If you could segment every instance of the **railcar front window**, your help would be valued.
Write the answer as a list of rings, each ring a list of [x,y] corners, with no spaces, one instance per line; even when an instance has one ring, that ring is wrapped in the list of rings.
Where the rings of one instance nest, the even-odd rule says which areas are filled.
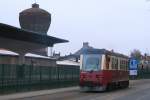
[[[99,55],[94,55],[90,54],[92,55],[84,55],[83,58],[83,63],[82,67],[83,65],[82,70],[85,71],[96,71],[100,70],[101,60],[101,56]]]

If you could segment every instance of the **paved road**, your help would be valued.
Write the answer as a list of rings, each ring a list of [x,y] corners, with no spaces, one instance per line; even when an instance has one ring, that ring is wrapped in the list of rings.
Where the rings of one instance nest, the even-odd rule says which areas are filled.
[[[55,93],[50,95],[46,95],[34,97],[19,99],[15,99],[18,100],[150,100],[150,79],[146,80],[144,80],[130,81],[130,86],[129,88],[117,90],[109,92],[93,93],[85,93],[81,92],[78,90],[71,90],[71,91]]]

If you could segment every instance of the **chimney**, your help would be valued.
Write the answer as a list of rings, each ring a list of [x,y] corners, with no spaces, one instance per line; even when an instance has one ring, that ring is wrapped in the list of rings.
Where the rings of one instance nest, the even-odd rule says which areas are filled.
[[[88,48],[89,47],[89,43],[87,42],[83,42],[83,48]]]

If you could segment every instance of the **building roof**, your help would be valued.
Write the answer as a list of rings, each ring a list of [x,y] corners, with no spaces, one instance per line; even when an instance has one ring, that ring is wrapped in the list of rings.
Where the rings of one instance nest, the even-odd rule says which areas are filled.
[[[90,49],[95,49],[93,47],[89,46],[89,43],[88,42],[84,42],[82,48],[75,52],[75,53],[65,56],[59,58],[59,60],[72,59],[76,58],[80,58],[80,56],[85,50]]]
[[[70,55],[59,57],[58,60],[65,60],[77,58],[80,58],[80,55],[70,54]]]
[[[22,41],[35,43],[40,44],[47,46],[52,46],[57,43],[61,43],[68,42],[70,41],[66,40],[50,36],[46,35],[37,34],[33,32],[28,31],[15,27],[1,23],[0,24],[0,37],[12,39]]]
[[[80,66],[80,63],[78,62],[67,60],[63,60],[65,61],[56,61],[57,65],[69,65],[76,66]]]
[[[76,56],[76,57],[81,55],[82,52],[88,49],[95,49],[93,47],[89,46],[89,43],[88,42],[84,42],[83,45],[83,47],[73,54],[72,55]]]
[[[26,57],[33,58],[42,59],[46,59],[57,60],[54,58],[50,58],[52,57],[38,55],[29,53],[28,53],[24,56]],[[14,57],[18,57],[19,55],[19,54],[9,51],[4,50],[0,50],[0,56],[5,56]]]

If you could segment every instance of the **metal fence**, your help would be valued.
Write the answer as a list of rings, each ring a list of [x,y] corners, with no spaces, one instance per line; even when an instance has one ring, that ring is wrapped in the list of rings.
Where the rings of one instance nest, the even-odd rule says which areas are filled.
[[[6,65],[2,64],[4,65],[0,65],[0,92],[1,94],[5,93],[9,93],[16,92],[36,90],[47,89],[55,88],[66,87],[71,86],[78,85],[79,79],[79,66],[61,66],[53,67],[37,66],[21,65],[23,66],[17,65]]]
[[[135,76],[130,76],[131,81],[132,80],[141,79],[150,79],[150,67],[149,69],[148,67],[144,69],[138,68],[137,73],[137,75]]]
[[[9,65],[4,64],[0,65],[0,94],[19,92],[26,91],[30,91],[46,89],[58,88],[65,87],[73,86],[78,85],[79,81],[79,73],[80,71],[79,66],[74,66],[60,65],[56,67],[39,66],[35,66],[23,65],[22,66],[18,65]],[[150,69],[148,68],[146,69],[138,69],[138,76],[132,78],[131,76],[130,79],[141,79],[150,78]]]
[[[137,78],[140,79],[146,79],[150,78],[150,68],[146,67],[148,68],[142,69],[138,69],[138,74]]]

